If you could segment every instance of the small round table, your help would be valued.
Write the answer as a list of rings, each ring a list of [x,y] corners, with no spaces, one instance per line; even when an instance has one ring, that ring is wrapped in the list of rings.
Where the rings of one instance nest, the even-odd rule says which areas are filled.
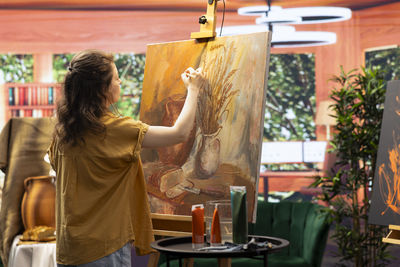
[[[243,249],[235,251],[225,251],[215,250],[207,251],[197,250],[192,248],[192,236],[182,237],[175,237],[162,239],[151,243],[151,247],[165,254],[167,259],[167,267],[169,267],[169,256],[176,256],[179,260],[179,266],[182,266],[181,258],[230,258],[245,257],[249,258],[262,255],[264,262],[264,266],[267,266],[267,254],[277,252],[286,247],[289,246],[289,241],[280,238],[263,236],[249,235],[249,240],[254,237],[256,242],[260,243],[265,242],[270,242],[273,247],[259,247],[255,249],[251,249],[245,250]]]

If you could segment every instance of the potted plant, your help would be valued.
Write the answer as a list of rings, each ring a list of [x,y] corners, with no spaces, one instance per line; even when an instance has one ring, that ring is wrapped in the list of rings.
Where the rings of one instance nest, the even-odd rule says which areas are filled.
[[[326,208],[335,226],[335,230],[332,237],[338,245],[340,262],[346,265],[352,262],[354,266],[381,266],[388,262],[390,256],[387,251],[387,244],[382,242],[382,238],[387,232],[387,227],[368,224],[371,192],[373,184],[382,119],[386,85],[381,71],[363,67],[359,73],[356,69],[345,74],[342,67],[340,76],[336,76],[332,79],[340,86],[332,90],[330,97],[334,103],[331,107],[335,114],[336,122],[332,139],[330,143],[329,153],[335,153],[336,161],[333,167],[322,177],[317,177],[313,185],[321,187],[323,192],[320,198],[330,205]]]

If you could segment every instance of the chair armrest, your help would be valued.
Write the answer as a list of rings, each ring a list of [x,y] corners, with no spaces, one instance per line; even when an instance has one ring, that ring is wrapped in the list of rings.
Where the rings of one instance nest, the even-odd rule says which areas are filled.
[[[303,253],[303,257],[307,262],[313,266],[320,266],[321,264],[328,236],[330,226],[328,222],[328,213],[322,212],[320,206],[315,205],[310,210],[306,223],[304,232]]]

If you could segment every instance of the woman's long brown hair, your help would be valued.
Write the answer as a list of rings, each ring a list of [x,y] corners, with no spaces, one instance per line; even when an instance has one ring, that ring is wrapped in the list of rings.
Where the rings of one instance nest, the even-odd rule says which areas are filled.
[[[57,122],[55,131],[55,135],[59,140],[60,144],[65,145],[65,144],[74,145],[83,142],[83,137],[86,132],[91,132],[97,134],[105,133],[105,126],[99,119],[107,112],[108,108],[106,104],[109,96],[108,92],[113,76],[113,56],[104,52],[96,50],[86,50],[76,54],[71,61],[62,88],[62,96],[60,100],[57,104]]]

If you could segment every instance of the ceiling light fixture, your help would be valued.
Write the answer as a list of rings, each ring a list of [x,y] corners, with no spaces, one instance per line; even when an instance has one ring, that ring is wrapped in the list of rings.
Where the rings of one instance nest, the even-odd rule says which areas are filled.
[[[332,44],[336,42],[336,34],[331,32],[313,31],[296,31],[294,26],[273,26],[271,46],[275,48],[303,47],[312,46],[318,46]],[[223,28],[223,36],[235,35],[240,34],[247,34],[267,31],[267,27],[260,25],[243,25],[239,26],[229,26]]]
[[[270,23],[267,18],[270,16],[279,17],[299,17],[298,21],[289,24],[303,24],[320,23],[337,22],[347,20],[351,18],[351,10],[347,8],[339,7],[311,7],[291,8],[287,8],[283,9],[279,7],[275,6],[271,6],[270,10],[268,6],[255,6],[251,7],[244,7],[238,9],[238,14],[248,16],[262,16],[256,20],[257,24]]]
[[[282,33],[278,31],[272,32],[272,38],[271,45],[276,48],[300,47],[318,46],[325,45],[334,44],[336,41],[336,34],[331,32],[315,31],[296,31],[289,34]]]
[[[332,44],[336,42],[336,34],[331,32],[311,31],[295,31],[294,27],[284,29],[274,25],[291,24],[303,24],[320,23],[337,22],[347,20],[351,18],[351,10],[347,8],[337,7],[314,7],[286,8],[284,9],[278,6],[271,6],[271,0],[267,0],[267,6],[254,6],[239,8],[238,13],[239,15],[250,16],[261,16],[255,20],[257,25],[267,25],[266,29],[255,27],[250,28],[252,25],[241,26],[237,26],[232,29],[228,29],[224,28],[224,31],[240,33],[244,31],[251,32],[256,32],[265,31],[267,28],[272,31],[271,47],[296,47],[315,46]]]
[[[256,19],[256,24],[297,24],[301,23],[301,17],[290,14],[286,14],[279,11],[275,12],[269,12],[268,15],[265,12],[261,17]]]
[[[282,7],[278,6],[272,6],[271,5],[270,10],[268,6],[250,6],[248,7],[243,7],[238,9],[238,13],[239,15],[248,16],[259,16],[266,13],[266,12],[277,11],[282,10]]]

